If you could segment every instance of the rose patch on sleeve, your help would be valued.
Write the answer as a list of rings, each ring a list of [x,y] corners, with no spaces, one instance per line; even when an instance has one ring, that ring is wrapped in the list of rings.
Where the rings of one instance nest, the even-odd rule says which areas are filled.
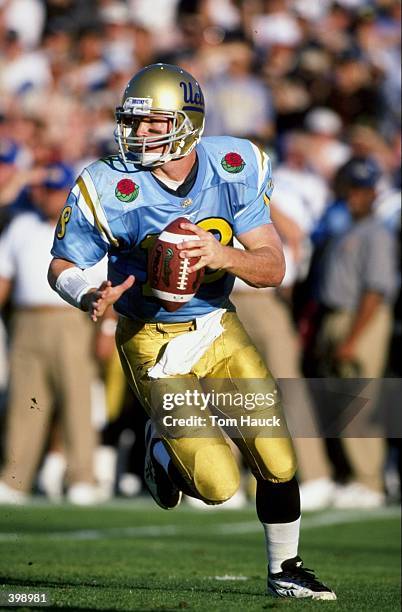
[[[117,184],[115,190],[115,194],[118,199],[123,202],[129,203],[136,199],[138,195],[139,191],[139,186],[130,179],[121,179]]]
[[[221,159],[221,164],[225,171],[232,173],[237,173],[241,172],[244,168],[246,164],[241,155],[235,152],[229,152]]]

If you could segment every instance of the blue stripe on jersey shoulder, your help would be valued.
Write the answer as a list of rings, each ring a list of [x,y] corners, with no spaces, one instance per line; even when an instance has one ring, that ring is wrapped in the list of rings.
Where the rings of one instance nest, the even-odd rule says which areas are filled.
[[[102,158],[101,158],[88,167],[101,166],[106,165],[110,169],[114,171],[126,174],[134,174],[140,172],[140,168],[133,163],[129,161],[125,163],[120,155],[117,154]]]

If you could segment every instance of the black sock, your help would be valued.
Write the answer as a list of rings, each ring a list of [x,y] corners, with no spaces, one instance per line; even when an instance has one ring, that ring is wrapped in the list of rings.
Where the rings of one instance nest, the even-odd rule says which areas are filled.
[[[299,486],[295,476],[290,481],[282,483],[275,483],[264,480],[257,480],[256,504],[257,514],[260,521],[265,524],[282,523],[289,523],[297,520],[300,516],[300,501]]]

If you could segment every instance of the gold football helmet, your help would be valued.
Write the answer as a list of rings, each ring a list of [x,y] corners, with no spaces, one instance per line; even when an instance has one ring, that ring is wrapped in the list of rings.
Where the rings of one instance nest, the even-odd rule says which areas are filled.
[[[123,160],[132,159],[144,166],[156,166],[186,156],[194,149],[204,130],[204,98],[199,84],[189,73],[179,67],[172,65],[159,63],[145,67],[130,80],[123,94],[122,105],[116,108],[117,131],[116,137]],[[168,130],[166,134],[146,136],[137,135],[137,130],[144,117],[168,119]]]

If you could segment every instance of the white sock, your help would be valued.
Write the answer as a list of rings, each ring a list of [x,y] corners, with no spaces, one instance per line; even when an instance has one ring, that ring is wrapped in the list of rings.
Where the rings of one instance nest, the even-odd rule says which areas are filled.
[[[161,440],[160,440],[154,444],[153,449],[153,456],[164,469],[168,475],[168,470],[169,464],[171,460],[166,448]]]
[[[285,523],[268,524],[263,523],[265,534],[269,569],[270,573],[277,573],[282,571],[281,565],[283,561],[293,558],[297,556],[300,526],[300,517],[293,522]]]

